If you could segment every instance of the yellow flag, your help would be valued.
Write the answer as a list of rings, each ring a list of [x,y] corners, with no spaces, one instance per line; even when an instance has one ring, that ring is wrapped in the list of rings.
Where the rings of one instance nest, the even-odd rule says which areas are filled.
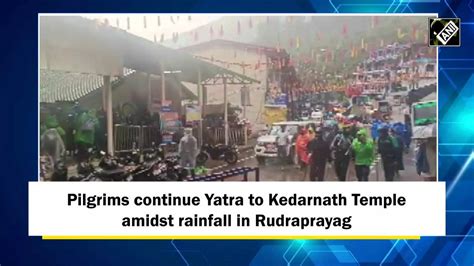
[[[401,28],[398,28],[397,33],[398,38],[401,39],[407,34],[403,33]]]

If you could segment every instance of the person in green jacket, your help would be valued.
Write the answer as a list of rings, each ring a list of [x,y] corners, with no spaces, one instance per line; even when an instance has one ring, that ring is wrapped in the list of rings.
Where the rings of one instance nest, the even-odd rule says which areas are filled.
[[[374,159],[375,153],[374,148],[374,144],[372,139],[368,137],[367,129],[360,129],[356,135],[356,139],[353,141],[352,146],[353,154],[355,158],[355,167],[357,179],[360,181],[368,181],[368,177],[370,173],[370,167]]]
[[[49,114],[43,122],[40,127],[40,134],[43,134],[46,130],[51,129],[56,129],[60,136],[63,138],[65,137],[65,133],[64,129],[60,126],[58,121],[55,115],[53,115]]]

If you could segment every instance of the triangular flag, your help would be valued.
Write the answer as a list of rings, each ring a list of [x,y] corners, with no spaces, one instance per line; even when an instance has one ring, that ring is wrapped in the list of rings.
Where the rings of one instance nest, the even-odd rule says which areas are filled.
[[[258,60],[256,66],[255,64],[255,68],[256,70],[260,68],[260,60]]]
[[[411,36],[413,40],[416,40],[417,30],[417,29],[416,25],[412,25],[412,36]]]
[[[345,22],[342,28],[342,35],[345,37],[347,37],[348,29],[347,30],[347,25]]]
[[[380,19],[376,16],[372,16],[371,25],[372,30],[374,28],[378,25],[378,20]]]
[[[404,37],[406,34],[402,32],[402,30],[403,29],[399,28],[397,30],[397,35],[399,39],[405,38]]]

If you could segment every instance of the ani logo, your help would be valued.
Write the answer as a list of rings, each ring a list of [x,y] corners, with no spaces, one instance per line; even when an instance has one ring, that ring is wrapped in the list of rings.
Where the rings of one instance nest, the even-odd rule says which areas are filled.
[[[430,35],[429,46],[460,46],[460,18],[429,18],[429,29]]]

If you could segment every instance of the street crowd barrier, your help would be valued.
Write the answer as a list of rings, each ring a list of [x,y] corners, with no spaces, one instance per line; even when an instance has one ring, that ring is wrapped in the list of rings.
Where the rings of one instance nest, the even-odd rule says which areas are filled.
[[[115,151],[119,153],[121,152],[142,151],[150,149],[153,147],[153,143],[159,144],[160,131],[159,127],[151,126],[125,125],[120,124],[116,124],[114,128],[114,141]]]
[[[239,128],[229,128],[229,144],[232,145],[243,145],[245,141],[245,128],[241,127],[237,127]],[[223,128],[212,128],[212,135],[214,143],[225,143],[225,129]]]
[[[227,178],[238,176],[242,176],[242,181],[248,181],[248,173],[254,172],[255,174],[255,181],[260,181],[260,172],[258,167],[238,167],[220,172],[209,174],[201,176],[192,176],[188,177],[187,181],[223,181]]]

